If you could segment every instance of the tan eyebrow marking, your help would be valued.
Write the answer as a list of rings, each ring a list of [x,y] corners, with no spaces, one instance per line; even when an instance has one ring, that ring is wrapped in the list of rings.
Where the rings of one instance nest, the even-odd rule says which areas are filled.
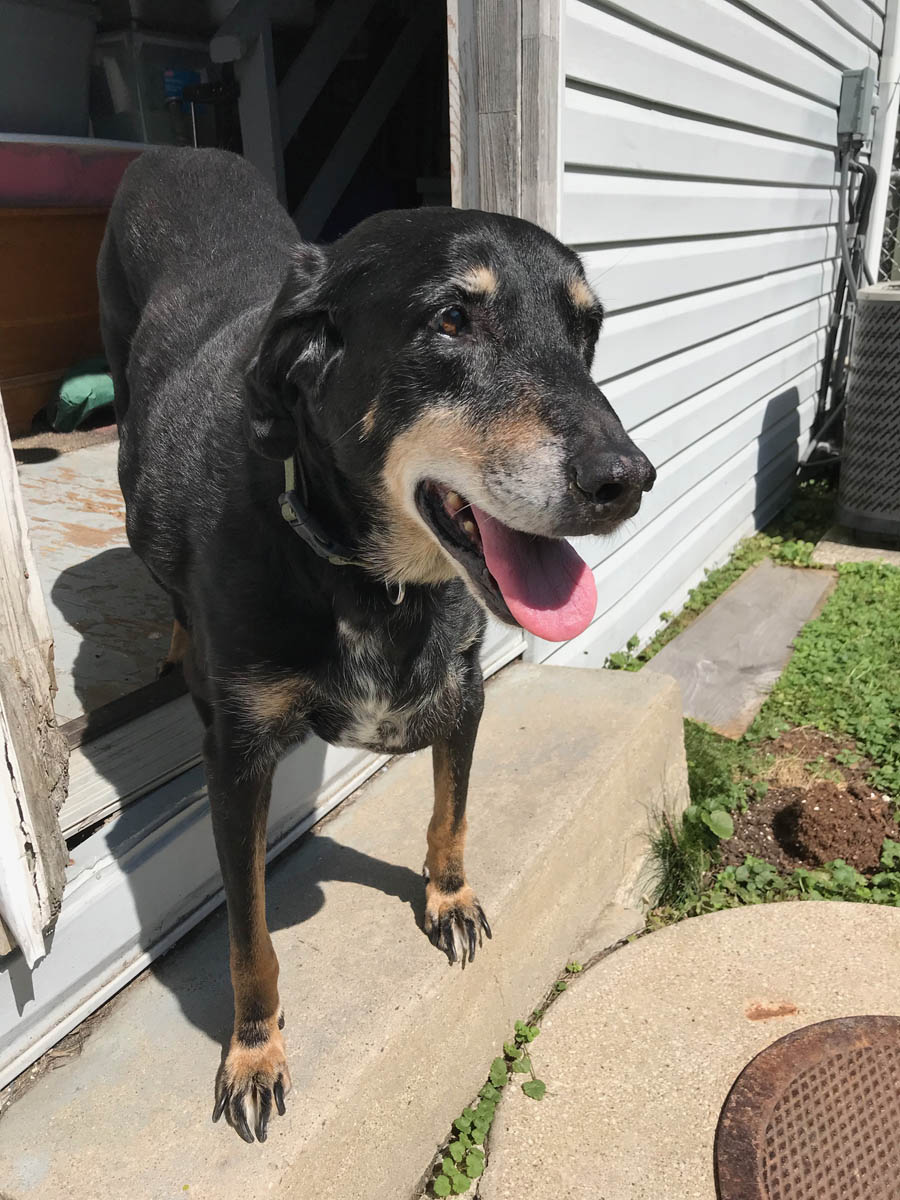
[[[488,266],[483,264],[470,267],[455,280],[465,291],[473,295],[486,297],[495,293],[499,285],[499,281],[495,272]]]
[[[597,307],[598,302],[593,292],[586,282],[580,277],[574,277],[567,284],[568,293],[574,305],[578,308],[584,310],[590,310]]]

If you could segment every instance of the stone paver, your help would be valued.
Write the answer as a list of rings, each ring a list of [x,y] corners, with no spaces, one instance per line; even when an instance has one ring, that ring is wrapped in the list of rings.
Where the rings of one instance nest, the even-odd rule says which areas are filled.
[[[535,1070],[548,1086],[542,1102],[529,1101],[516,1086],[506,1090],[491,1132],[489,1162],[479,1195],[489,1200],[715,1200],[713,1140],[720,1109],[735,1078],[753,1056],[791,1030],[822,1020],[853,1015],[900,1014],[900,910],[831,901],[753,906],[696,918],[640,939],[603,960],[561,996],[544,1018],[541,1035],[533,1045]]]
[[[648,669],[672,675],[681,687],[685,715],[703,721],[727,736],[738,737],[746,731],[789,659],[794,639],[808,620],[816,614],[836,581],[833,572],[803,570],[777,565],[766,558],[735,583],[654,657]]]

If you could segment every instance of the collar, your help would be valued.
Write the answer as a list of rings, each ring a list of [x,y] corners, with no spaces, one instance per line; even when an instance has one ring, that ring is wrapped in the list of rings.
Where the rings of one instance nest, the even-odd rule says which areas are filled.
[[[363,563],[354,555],[354,551],[331,538],[320,524],[308,511],[308,490],[301,463],[295,454],[284,461],[285,489],[279,498],[282,516],[301,539],[316,555],[336,566],[350,566],[363,567]],[[384,582],[392,604],[398,605],[403,602],[405,595],[405,584]],[[298,476],[303,495],[302,502],[295,489]]]
[[[309,512],[306,506],[308,499],[306,482],[301,465],[294,454],[284,461],[285,488],[279,499],[282,516],[305,544],[319,556],[335,566],[363,566],[352,550],[331,538],[320,524]],[[295,489],[298,475],[303,495],[302,502]]]

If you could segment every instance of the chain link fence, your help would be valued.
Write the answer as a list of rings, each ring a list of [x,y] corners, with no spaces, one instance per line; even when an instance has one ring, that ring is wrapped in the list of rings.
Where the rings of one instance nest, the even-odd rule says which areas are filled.
[[[878,274],[879,281],[900,281],[900,127],[895,142],[890,185]]]

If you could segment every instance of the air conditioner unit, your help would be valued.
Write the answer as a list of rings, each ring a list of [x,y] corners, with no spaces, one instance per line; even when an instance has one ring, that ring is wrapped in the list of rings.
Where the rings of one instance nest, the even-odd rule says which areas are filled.
[[[882,283],[860,289],[851,352],[837,518],[841,524],[865,534],[880,534],[900,539],[900,283]]]

